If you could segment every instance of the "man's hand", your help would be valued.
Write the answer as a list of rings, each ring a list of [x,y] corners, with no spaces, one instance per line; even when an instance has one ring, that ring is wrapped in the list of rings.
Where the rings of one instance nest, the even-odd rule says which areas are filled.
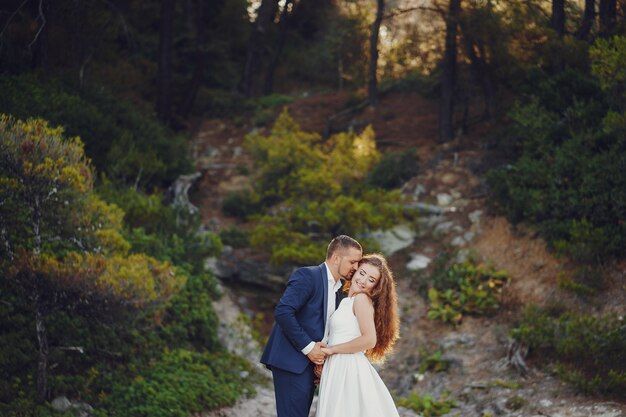
[[[328,345],[322,342],[316,342],[313,348],[307,355],[311,362],[315,364],[323,364],[324,362],[325,355],[320,348],[324,348]]]

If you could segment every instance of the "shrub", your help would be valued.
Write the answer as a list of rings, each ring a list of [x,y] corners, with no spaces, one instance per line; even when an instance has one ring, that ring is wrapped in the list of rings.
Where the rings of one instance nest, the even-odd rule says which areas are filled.
[[[220,230],[219,235],[221,240],[224,245],[228,245],[234,248],[241,248],[249,246],[249,237],[247,231],[241,228],[234,226],[230,226]]]
[[[407,397],[398,399],[397,405],[408,408],[426,417],[440,416],[449,413],[456,405],[456,401],[445,399],[437,400],[430,394],[420,395],[415,393],[411,393]]]
[[[138,417],[183,417],[209,409],[232,405],[242,393],[254,393],[251,378],[247,378],[243,375],[250,375],[250,366],[247,362],[223,352],[214,354],[200,353],[180,349],[169,352],[165,352],[151,368],[138,377],[129,385],[117,384],[110,396],[105,400],[112,417],[118,416],[123,417],[130,415]]]
[[[620,64],[626,55],[626,42],[612,42],[601,40],[591,50],[595,77],[581,70],[569,69],[555,76],[542,75],[533,77],[536,85],[521,104],[517,105],[509,114],[513,121],[512,132],[519,145],[520,156],[513,164],[493,170],[487,177],[498,206],[514,222],[525,221],[536,225],[548,242],[560,252],[581,262],[598,264],[608,257],[622,257],[626,246],[626,223],[623,218],[626,207],[626,146],[625,136],[626,114],[622,111],[626,98],[622,93],[624,88],[625,67]]]
[[[461,264],[455,264],[448,268],[442,278],[434,283],[428,292],[428,296],[430,304],[427,315],[431,320],[439,319],[445,322],[456,324],[461,322],[465,314],[476,315],[482,315],[495,311],[499,306],[499,297],[503,288],[509,280],[505,272],[497,271],[491,266],[478,265],[471,261],[466,261]]]
[[[338,234],[365,235],[371,230],[390,227],[402,219],[401,197],[399,193],[364,185],[363,180],[379,158],[374,139],[374,131],[368,128],[360,134],[344,133],[334,135],[325,142],[317,134],[304,132],[287,113],[283,112],[267,138],[254,133],[246,138],[246,145],[253,157],[257,169],[254,193],[267,209],[262,215],[255,216],[256,224],[250,234],[250,245],[271,252],[271,262],[276,264],[294,262],[298,264],[314,262],[323,259],[325,246],[330,238]]]
[[[566,312],[558,316],[531,306],[525,310],[518,326],[512,330],[512,337],[528,346],[532,355],[545,360],[553,361],[556,366],[557,374],[583,392],[590,393],[623,394],[626,390],[626,325],[622,317],[611,315],[596,317],[591,315]]]
[[[59,82],[50,81],[44,82],[31,75],[17,75],[0,75],[0,113],[6,113],[18,118],[40,117],[47,120],[53,125],[61,125],[69,136],[80,136],[85,145],[86,155],[91,158],[97,170],[102,173],[107,173],[109,177],[131,184],[137,183],[145,187],[171,182],[180,174],[191,170],[190,156],[185,138],[168,131],[154,117],[142,112],[132,105],[103,92],[85,91],[78,93]]]
[[[366,180],[369,185],[376,187],[387,189],[391,189],[399,187],[405,182],[416,175],[419,171],[419,167],[415,150],[411,149],[403,152],[393,152],[385,153],[377,164],[368,174]]]

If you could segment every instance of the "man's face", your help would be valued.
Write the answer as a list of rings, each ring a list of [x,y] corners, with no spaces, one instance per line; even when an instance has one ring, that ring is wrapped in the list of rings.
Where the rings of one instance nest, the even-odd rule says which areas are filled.
[[[361,250],[354,248],[347,248],[349,249],[336,253],[339,259],[338,266],[338,272],[342,279],[351,279],[353,274],[357,270],[359,262],[362,256]]]

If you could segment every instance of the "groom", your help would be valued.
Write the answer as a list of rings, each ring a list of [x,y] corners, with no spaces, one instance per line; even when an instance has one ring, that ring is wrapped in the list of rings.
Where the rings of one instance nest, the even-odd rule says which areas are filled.
[[[356,270],[362,255],[361,245],[354,239],[344,234],[334,238],[329,244],[325,262],[317,266],[298,268],[290,277],[285,291],[275,309],[275,323],[261,358],[261,363],[265,364],[272,372],[273,376],[278,417],[307,417],[312,402],[314,391],[314,379],[313,366],[324,362],[324,354],[320,347],[325,347],[328,339],[328,320],[337,307],[336,296],[342,296],[341,288],[343,279],[350,279]]]

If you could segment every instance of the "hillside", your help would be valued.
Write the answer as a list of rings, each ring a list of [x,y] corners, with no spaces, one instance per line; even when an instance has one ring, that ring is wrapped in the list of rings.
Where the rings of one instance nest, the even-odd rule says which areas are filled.
[[[494,210],[489,200],[483,174],[502,158],[493,140],[495,127],[483,122],[471,126],[469,132],[448,143],[436,143],[437,104],[416,94],[392,93],[383,97],[379,105],[336,117],[346,106],[349,96],[341,93],[330,93],[297,99],[288,106],[289,113],[306,130],[320,133],[351,128],[358,131],[371,123],[375,131],[377,143],[381,151],[415,149],[420,168],[419,173],[400,188],[410,202],[424,204],[431,208],[431,214],[424,213],[409,244],[394,252],[390,259],[398,284],[402,322],[401,338],[394,353],[381,369],[381,375],[397,398],[407,396],[411,391],[454,399],[457,405],[448,416],[591,416],[614,417],[626,415],[626,404],[609,398],[596,398],[578,395],[573,388],[557,379],[546,365],[530,361],[528,375],[524,376],[506,359],[516,352],[508,333],[524,306],[532,304],[541,306],[562,305],[583,311],[616,311],[623,314],[626,292],[623,262],[606,266],[611,278],[602,292],[590,299],[583,299],[557,285],[559,275],[572,273],[575,267],[565,258],[556,258],[534,231],[524,226],[514,226]],[[437,260],[447,257],[465,258],[471,256],[508,273],[510,280],[503,293],[503,306],[496,315],[486,318],[466,317],[457,327],[428,319],[425,292],[430,276],[437,268]],[[194,193],[194,201],[200,207],[204,223],[217,230],[236,222],[221,213],[220,204],[226,193],[250,187],[249,180],[241,168],[250,166],[250,161],[242,147],[244,136],[252,129],[247,122],[237,125],[231,121],[212,119],[198,122],[194,145],[197,168],[203,174]],[[265,318],[262,331],[267,333],[271,322],[271,309],[279,293],[247,289],[245,285],[236,284],[221,303],[229,303],[232,298],[248,316]],[[216,411],[209,416],[274,415],[271,389],[261,388],[259,397],[246,400],[234,408]],[[448,369],[442,372],[418,372],[425,358],[437,351],[442,352],[438,360]],[[403,415],[414,415],[409,409],[402,409]],[[246,253],[260,260],[263,255]]]

